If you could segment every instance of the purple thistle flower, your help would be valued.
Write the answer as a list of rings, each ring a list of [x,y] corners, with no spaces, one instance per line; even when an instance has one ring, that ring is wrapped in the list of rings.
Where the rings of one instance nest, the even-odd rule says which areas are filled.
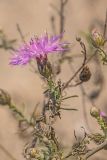
[[[15,65],[24,65],[28,63],[33,59],[35,59],[39,61],[42,61],[43,59],[47,59],[47,56],[49,53],[62,52],[68,49],[65,49],[65,46],[69,44],[65,42],[60,42],[60,40],[63,35],[64,34],[62,34],[58,36],[53,36],[49,37],[47,33],[43,36],[42,36],[39,38],[36,37],[31,39],[32,40],[28,43],[23,44],[23,46],[19,48],[13,56],[10,61],[10,64]]]
[[[106,113],[101,111],[100,113],[100,117],[101,116],[104,121],[105,119],[106,124],[107,122],[107,117]]]
[[[106,113],[101,111],[100,114],[101,117],[107,117],[107,115],[105,114]]]

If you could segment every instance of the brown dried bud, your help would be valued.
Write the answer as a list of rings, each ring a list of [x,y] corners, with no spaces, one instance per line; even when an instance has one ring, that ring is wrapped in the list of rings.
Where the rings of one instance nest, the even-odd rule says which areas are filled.
[[[81,38],[80,37],[76,37],[76,39],[79,43],[81,40]]]
[[[5,91],[2,89],[0,89],[0,104],[2,105],[6,105],[10,104],[11,100],[11,98],[9,94]]]
[[[91,76],[91,73],[89,67],[85,66],[82,70],[79,76],[79,77],[82,82],[85,82],[89,80]]]
[[[92,107],[90,111],[91,116],[95,117],[96,119],[99,115],[100,117],[100,109],[96,108],[97,107]]]

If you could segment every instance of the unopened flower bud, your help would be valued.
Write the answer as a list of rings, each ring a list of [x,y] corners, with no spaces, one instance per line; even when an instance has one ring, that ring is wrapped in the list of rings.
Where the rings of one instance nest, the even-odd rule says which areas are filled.
[[[101,111],[100,114],[101,117],[107,117],[106,113]]]
[[[10,104],[11,100],[11,98],[9,94],[2,89],[0,89],[0,104],[2,105],[6,105]]]
[[[102,34],[95,29],[92,31],[92,39],[93,39],[95,44],[92,45],[100,46],[98,47],[103,46],[104,46],[105,40]]]
[[[37,61],[38,69],[40,74],[46,78],[49,78],[47,77],[51,76],[52,72],[52,68],[50,62],[46,59],[42,60],[44,61]]]
[[[99,115],[100,117],[100,109],[96,108],[97,107],[92,107],[90,111],[91,116],[95,117],[96,119]]]
[[[32,158],[35,158],[36,153],[36,149],[34,147],[31,151],[31,153],[30,153]]]

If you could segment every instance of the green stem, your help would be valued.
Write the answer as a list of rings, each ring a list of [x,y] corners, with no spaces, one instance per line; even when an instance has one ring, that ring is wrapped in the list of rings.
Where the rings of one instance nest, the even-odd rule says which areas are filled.
[[[72,108],[66,108],[60,107],[60,109],[64,110],[73,111],[71,110],[77,111],[79,110]]]
[[[25,117],[23,113],[19,110],[17,109],[19,108],[15,108],[17,107],[13,104],[12,103],[8,104],[10,110],[17,115],[18,115],[21,121],[26,121],[30,126],[34,126],[34,124]]]

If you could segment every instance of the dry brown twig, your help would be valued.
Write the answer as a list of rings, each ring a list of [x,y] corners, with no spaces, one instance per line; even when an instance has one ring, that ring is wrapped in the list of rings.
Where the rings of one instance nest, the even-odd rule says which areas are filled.
[[[86,155],[82,157],[84,159],[82,160],[87,160],[88,159],[92,156],[99,151],[103,149],[107,146],[107,140],[105,141],[100,145],[95,148],[94,148],[86,153]],[[72,156],[72,153],[71,153],[67,155],[63,158],[64,159],[62,160],[67,159]]]
[[[77,40],[80,44],[82,49],[81,53],[82,52],[84,57],[83,62],[81,66],[79,68],[74,74],[65,84],[63,88],[63,90],[67,88],[71,82],[81,70],[85,65],[87,60],[87,53],[85,45],[81,40],[80,38],[77,38]]]
[[[106,15],[104,27],[103,37],[106,39],[106,35],[107,27],[107,8],[106,10]]]
[[[106,139],[103,143],[95,148],[94,148],[90,151],[84,156],[84,160],[86,160],[99,151],[103,149],[107,146],[107,141]]]
[[[62,34],[64,30],[65,26],[65,19],[64,15],[65,11],[65,7],[67,4],[69,0],[60,0],[60,9],[58,9],[55,5],[51,4],[50,5],[56,12],[59,16],[60,21],[59,30],[59,34]],[[55,24],[53,22],[55,21],[55,17],[53,16],[52,15],[51,20],[53,31],[55,30]]]
[[[26,43],[25,42],[25,38],[23,34],[19,24],[16,24],[17,30],[21,38],[22,42]]]
[[[60,19],[60,27],[59,32],[60,34],[64,31],[65,19],[64,17],[65,7],[68,2],[68,0],[60,0],[60,15],[59,13]]]

